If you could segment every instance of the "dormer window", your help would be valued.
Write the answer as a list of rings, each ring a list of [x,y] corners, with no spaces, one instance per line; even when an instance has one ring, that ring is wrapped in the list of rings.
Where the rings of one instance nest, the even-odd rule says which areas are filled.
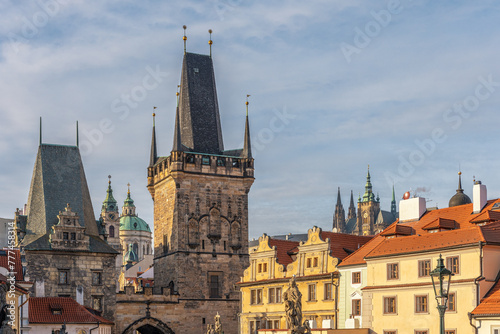
[[[421,228],[429,233],[434,233],[449,230],[453,230],[459,227],[458,223],[455,220],[443,218],[438,218]]]
[[[62,315],[62,306],[59,304],[50,304],[49,306],[52,314],[55,315]]]

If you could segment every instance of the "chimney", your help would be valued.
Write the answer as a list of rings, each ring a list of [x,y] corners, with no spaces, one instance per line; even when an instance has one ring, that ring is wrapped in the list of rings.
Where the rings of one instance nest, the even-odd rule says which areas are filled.
[[[420,219],[426,211],[426,203],[424,198],[420,197],[414,197],[416,198],[405,199],[400,201],[399,208],[399,222],[414,221]]]
[[[487,190],[485,185],[481,184],[481,181],[476,181],[473,187],[473,213],[478,213],[485,207],[487,200]]]
[[[45,297],[44,281],[43,279],[41,280],[36,280],[35,283],[35,296],[38,297]]]

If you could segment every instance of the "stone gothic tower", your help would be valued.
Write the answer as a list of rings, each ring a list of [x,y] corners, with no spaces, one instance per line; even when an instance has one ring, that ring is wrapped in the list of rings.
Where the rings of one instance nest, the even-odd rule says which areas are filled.
[[[335,207],[335,210],[333,222],[333,227],[332,231],[334,232],[341,233],[345,233],[346,229],[345,223],[345,211],[342,204],[341,199],[340,191],[340,187],[338,188],[337,203]]]
[[[191,313],[199,315],[192,320],[198,322],[202,310],[219,309],[222,316],[236,318],[239,302],[239,294],[233,287],[248,266],[248,194],[254,181],[254,162],[251,151],[250,132],[247,113],[243,149],[224,151],[212,59],[209,55],[185,53],[182,67],[180,91],[177,104],[173,145],[170,157],[157,157],[155,133],[154,127],[150,163],[148,169],[148,187],[154,202],[154,293],[160,293],[166,289],[186,300],[192,300]]]
[[[374,226],[380,210],[380,203],[377,195],[377,199],[372,191],[372,187],[370,173],[368,167],[367,177],[367,181],[365,187],[365,192],[362,198],[358,199],[357,229],[357,235],[374,235]]]

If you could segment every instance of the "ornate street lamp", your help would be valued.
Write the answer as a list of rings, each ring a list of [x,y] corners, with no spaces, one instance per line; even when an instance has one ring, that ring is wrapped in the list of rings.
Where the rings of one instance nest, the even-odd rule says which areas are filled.
[[[447,304],[449,293],[449,289],[451,278],[454,274],[444,266],[443,260],[441,254],[440,255],[436,268],[430,272],[430,277],[431,275],[435,296],[438,305],[437,307],[439,312],[440,318],[440,334],[445,334],[444,316],[447,308]]]

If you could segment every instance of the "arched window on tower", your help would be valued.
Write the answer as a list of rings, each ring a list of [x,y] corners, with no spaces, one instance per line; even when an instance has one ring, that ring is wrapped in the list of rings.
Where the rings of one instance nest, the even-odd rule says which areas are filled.
[[[144,244],[143,246],[143,254],[142,252],[143,256],[146,254],[146,249]]]
[[[114,238],[115,236],[115,229],[113,225],[110,225],[109,230],[109,237]]]

